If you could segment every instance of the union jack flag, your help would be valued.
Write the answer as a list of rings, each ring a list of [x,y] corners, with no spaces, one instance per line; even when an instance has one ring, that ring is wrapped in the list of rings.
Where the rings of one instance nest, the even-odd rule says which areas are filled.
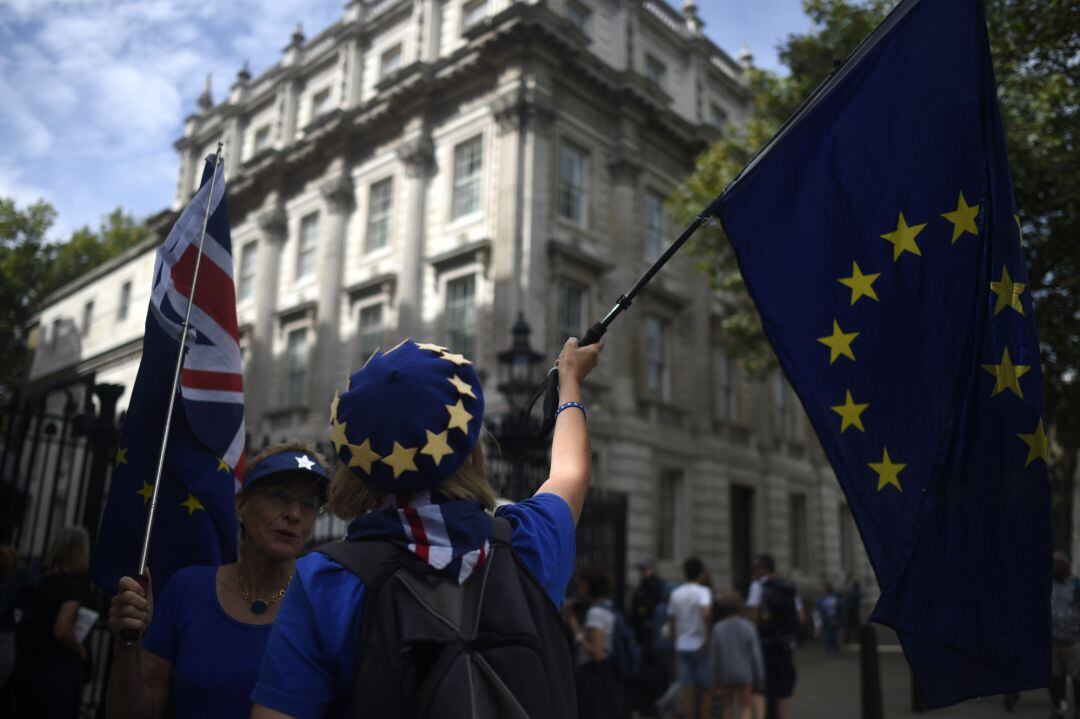
[[[179,386],[179,401],[174,405],[148,558],[155,590],[159,592],[172,574],[188,565],[220,565],[235,560],[237,533],[234,502],[245,460],[242,367],[238,336],[231,246],[223,170],[212,156],[207,162],[201,186],[157,252],[140,365],[125,418],[107,503],[95,553],[91,577],[105,590],[114,593],[119,577],[136,573],[162,440],[184,320],[195,272],[199,240],[209,204],[210,213],[195,288]]]

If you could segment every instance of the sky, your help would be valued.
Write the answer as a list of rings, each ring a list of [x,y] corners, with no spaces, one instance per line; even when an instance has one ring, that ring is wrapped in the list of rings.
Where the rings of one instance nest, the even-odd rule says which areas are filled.
[[[221,101],[245,60],[256,77],[278,61],[298,21],[310,38],[341,17],[346,0],[236,0],[196,3],[185,0],[0,0],[0,196],[14,198],[20,207],[42,198],[57,208],[59,216],[49,238],[62,240],[82,225],[97,228],[105,215],[119,206],[141,219],[168,207],[173,200],[179,163],[173,144],[182,135],[184,118],[193,112],[208,73],[214,77],[214,101]],[[707,36],[734,57],[744,43],[752,50],[757,66],[779,70],[774,47],[788,35],[810,27],[798,0],[696,0]],[[682,0],[668,0],[678,8]]]

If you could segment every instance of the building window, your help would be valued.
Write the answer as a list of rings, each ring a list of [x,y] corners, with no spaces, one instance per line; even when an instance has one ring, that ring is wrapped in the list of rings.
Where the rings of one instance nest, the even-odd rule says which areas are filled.
[[[556,330],[558,343],[564,342],[569,336],[579,337],[585,326],[587,311],[586,303],[587,293],[585,286],[562,277],[557,285]]]
[[[269,147],[271,135],[271,125],[265,125],[256,130],[253,141],[253,154],[261,151]]]
[[[482,138],[478,136],[455,146],[454,151],[454,163],[452,213],[452,220],[479,211],[480,207],[481,176],[482,170]]]
[[[670,399],[670,365],[668,360],[669,346],[669,324],[666,320],[653,316],[645,315],[645,322],[646,389],[653,399],[666,400]]]
[[[379,303],[362,307],[359,312],[358,333],[358,359],[362,366],[382,344],[384,328],[383,319],[383,305]]]
[[[725,129],[728,121],[728,115],[726,111],[716,104],[710,104],[710,124],[718,131],[722,133]]]
[[[117,317],[118,321],[126,320],[130,306],[132,284],[130,280],[124,282],[121,287]]]
[[[316,93],[312,98],[311,118],[313,119],[325,113],[331,109],[331,88],[324,88]]]
[[[318,212],[303,217],[301,221],[298,248],[296,279],[301,279],[314,273],[318,234]]]
[[[561,148],[558,211],[560,216],[582,226],[587,225],[588,175],[588,156],[586,152],[568,143],[564,143]]]
[[[60,338],[62,327],[62,320],[58,318],[52,321],[52,325],[50,341],[50,345],[53,350],[57,348]]]
[[[402,46],[399,44],[383,52],[380,59],[379,70],[379,80],[383,79],[398,69],[402,63]]]
[[[713,348],[713,367],[715,394],[714,401],[714,411],[716,418],[724,420],[730,420],[734,418],[734,364],[726,352],[721,348]]]
[[[286,385],[286,404],[290,407],[298,407],[304,405],[305,395],[305,383],[308,364],[308,343],[307,328],[291,330],[287,336],[286,361],[287,370]]]
[[[790,554],[792,568],[801,571],[809,571],[809,545],[807,495],[800,493],[791,493],[789,500]]]
[[[778,369],[773,375],[774,424],[778,437],[787,438],[791,434],[792,414],[791,400],[783,373]]]
[[[572,0],[568,1],[566,11],[566,16],[569,21],[584,32],[588,32],[589,17],[591,13],[589,9],[579,2]]]
[[[645,75],[647,80],[659,88],[663,88],[664,77],[666,73],[666,69],[663,63],[651,55],[646,55],[645,62]]]
[[[470,0],[465,2],[462,8],[462,32],[481,21],[487,15],[487,0]]]
[[[448,344],[452,351],[472,358],[475,352],[476,328],[476,276],[471,274],[446,282],[446,322],[448,333]]]
[[[85,337],[89,334],[91,327],[93,318],[94,304],[93,299],[84,305],[82,323],[82,336]]]
[[[369,203],[367,229],[365,241],[365,251],[370,252],[384,247],[388,244],[393,185],[390,177],[371,185],[369,193]]]
[[[258,247],[256,242],[252,241],[244,245],[241,250],[238,287],[237,290],[237,299],[242,301],[249,299],[254,295],[254,281]]]
[[[679,509],[683,492],[683,472],[676,469],[665,469],[661,471],[657,499],[658,519],[656,553],[657,558],[661,560],[672,560],[679,559],[677,543],[677,532],[680,525]]]
[[[659,258],[663,251],[665,242],[664,231],[664,198],[658,193],[648,190],[645,195],[645,258],[650,262]]]

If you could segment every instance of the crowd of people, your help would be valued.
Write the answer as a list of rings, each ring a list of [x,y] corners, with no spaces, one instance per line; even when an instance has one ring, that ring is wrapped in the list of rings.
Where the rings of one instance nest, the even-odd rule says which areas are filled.
[[[153,578],[122,577],[103,620],[114,637],[105,706],[109,717],[253,717],[257,719],[363,716],[628,718],[633,715],[691,718],[788,719],[797,680],[794,653],[799,641],[819,636],[828,655],[859,636],[861,586],[850,576],[839,593],[826,581],[810,610],[768,554],[756,556],[745,598],[733,590],[717,589],[700,558],[685,559],[679,584],[662,579],[652,561],[639,562],[640,580],[624,609],[607,572],[574,566],[574,535],[589,485],[591,453],[581,383],[597,364],[602,346],[581,347],[571,338],[558,356],[559,394],[548,479],[529,500],[498,506],[479,444],[484,405],[480,379],[468,359],[433,344],[408,342],[368,360],[331,404],[329,438],[339,462],[336,470],[314,446],[300,440],[274,445],[252,458],[234,504],[240,533],[238,560],[224,566],[183,568],[155,596]],[[0,548],[0,713],[6,717],[79,717],[82,688],[88,675],[87,632],[96,619],[87,578],[92,544],[84,528],[68,527],[56,534],[41,565],[21,568],[14,550]],[[1056,708],[1062,705],[1066,678],[1080,679],[1080,586],[1065,556],[1054,559],[1054,680],[1049,689]],[[326,506],[349,522],[347,538],[306,551],[316,518]]]

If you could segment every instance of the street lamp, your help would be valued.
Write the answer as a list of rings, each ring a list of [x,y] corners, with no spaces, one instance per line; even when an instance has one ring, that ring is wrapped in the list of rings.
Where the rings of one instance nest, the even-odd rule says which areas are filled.
[[[530,348],[529,339],[531,329],[525,320],[520,312],[511,330],[512,344],[509,349],[497,355],[499,381],[497,388],[507,401],[510,408],[510,423],[526,421],[522,415],[526,409],[539,380],[538,376],[538,367],[544,356]]]
[[[531,329],[520,312],[511,330],[512,340],[511,348],[497,355],[498,389],[507,402],[508,410],[494,425],[494,434],[500,449],[492,468],[502,483],[502,496],[516,501],[531,496],[546,476],[547,465],[546,442],[533,436],[529,426],[527,409],[539,380],[539,366],[544,356],[530,348],[529,339]]]

